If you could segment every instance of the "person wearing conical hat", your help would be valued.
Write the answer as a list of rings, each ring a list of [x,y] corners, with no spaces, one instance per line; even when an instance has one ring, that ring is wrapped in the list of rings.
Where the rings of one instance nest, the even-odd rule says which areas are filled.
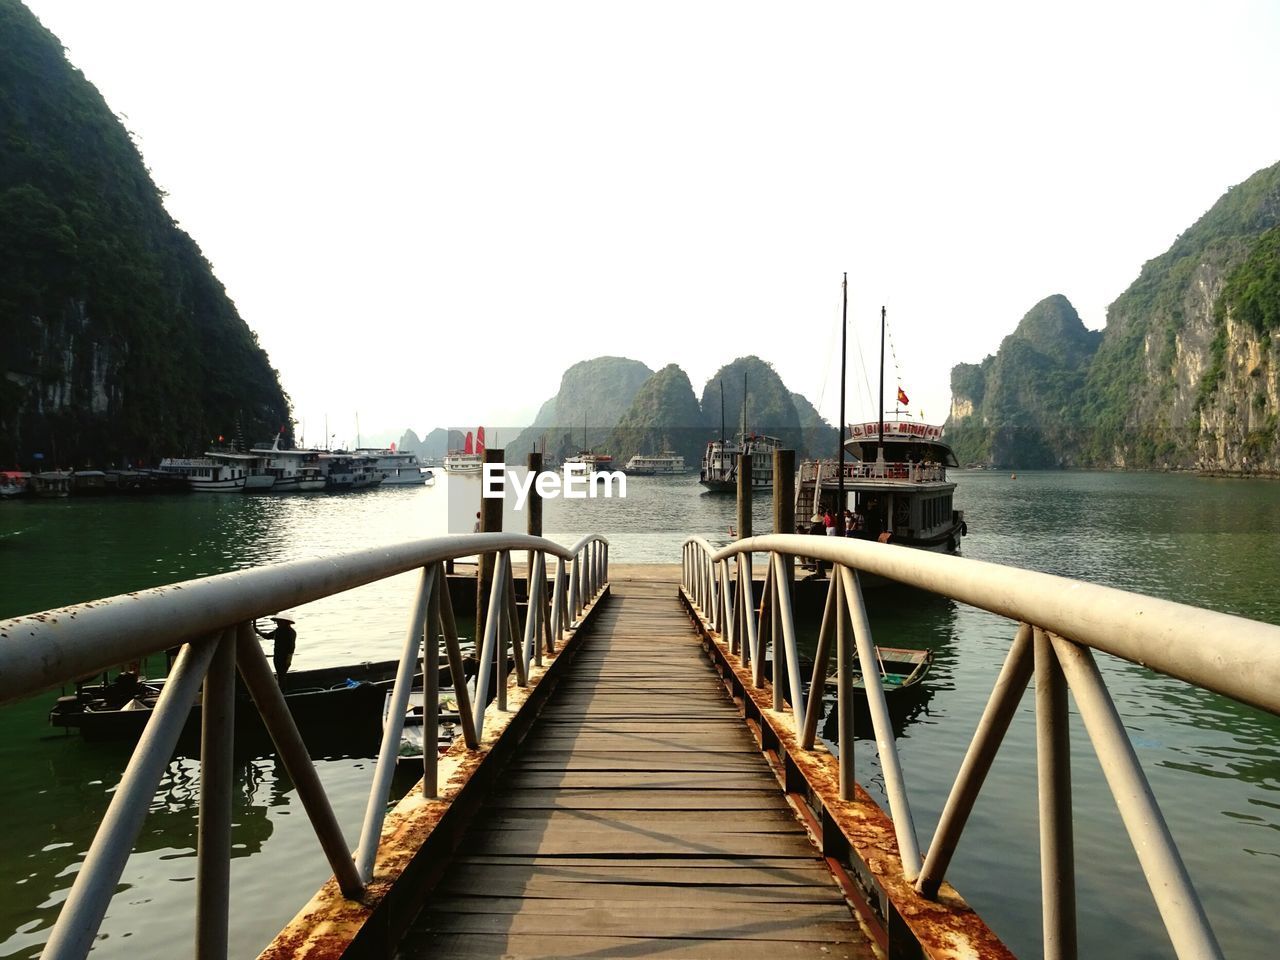
[[[275,629],[266,631],[260,630],[255,622],[254,629],[261,638],[273,640],[273,651],[272,658],[278,682],[283,688],[283,679],[289,670],[296,647],[297,634],[293,626],[295,621],[284,612],[269,618],[276,624]]]

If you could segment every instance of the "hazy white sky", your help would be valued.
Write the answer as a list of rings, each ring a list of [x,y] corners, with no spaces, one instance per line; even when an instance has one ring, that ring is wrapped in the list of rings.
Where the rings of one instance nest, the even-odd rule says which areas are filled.
[[[175,219],[194,237],[277,367],[312,443],[322,442],[324,416],[339,439],[353,439],[357,412],[365,438],[440,425],[526,423],[571,362],[606,353],[684,367],[698,392],[721,363],[754,351],[835,420],[841,271],[850,273],[850,325],[872,363],[880,304],[887,305],[904,387],[931,421],[946,417],[950,366],[991,353],[1031,305],[1053,292],[1069,296],[1090,328],[1104,325],[1106,306],[1230,185],[1280,160],[1280,5],[1274,2],[913,4],[272,2],[139,0],[27,0],[133,133]],[[874,415],[873,397],[851,347],[850,420]]]

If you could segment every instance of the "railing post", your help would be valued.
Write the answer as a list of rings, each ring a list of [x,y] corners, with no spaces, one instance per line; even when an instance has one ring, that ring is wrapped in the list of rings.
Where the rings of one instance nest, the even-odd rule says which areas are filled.
[[[527,568],[527,585],[528,603],[522,641],[522,654],[526,664],[526,673],[529,664],[542,665],[542,654],[540,641],[540,617],[544,599],[543,587],[544,580],[541,567],[542,552],[530,553],[531,558]]]
[[[806,707],[803,688],[788,574],[787,558],[775,552],[772,556],[775,573],[775,586],[777,591],[779,618],[781,625],[784,651],[786,658],[786,669],[794,718],[797,730],[801,730],[804,722]],[[821,699],[821,686],[817,693]]]
[[[225,960],[228,952],[232,809],[235,778],[234,761],[235,672],[236,629],[229,629],[218,640],[203,686],[197,858],[196,960]],[[251,624],[245,623],[237,629],[251,631]]]
[[[471,750],[477,749],[479,745],[470,695],[466,687],[464,667],[447,578],[438,563],[436,573],[439,607],[439,629],[443,634],[462,727],[465,745]],[[481,697],[477,686],[477,700]]]
[[[91,948],[159,782],[181,734],[199,686],[209,666],[219,638],[215,637],[183,645],[152,714],[134,751],[50,935],[41,957],[56,960],[85,957]]]
[[[1179,960],[1220,960],[1223,955],[1122,723],[1089,650],[1050,634],[1051,641],[1109,786]]]
[[[478,739],[483,735],[483,720],[488,701],[489,688],[494,676],[494,662],[500,648],[498,640],[502,608],[501,577],[503,568],[498,565],[491,586],[486,618],[483,622],[483,643],[479,650],[479,667],[476,682],[476,695],[473,709],[475,733]],[[505,686],[500,683],[497,688],[502,692]],[[477,630],[482,622],[477,620]],[[505,668],[505,656],[502,662]]]
[[[321,782],[263,651],[252,637],[238,635],[236,663],[242,677],[276,746],[277,752],[302,802],[343,894],[350,899],[358,899],[364,891],[364,887]]]
[[[527,665],[524,659],[523,639],[518,618],[518,607],[515,595],[514,574],[509,552],[505,558],[507,570],[505,598],[507,621],[507,633],[511,650],[517,685],[524,687],[528,685]],[[533,617],[531,602],[527,614],[527,619]]]
[[[759,613],[759,623],[756,635],[752,673],[753,686],[757,689],[764,689],[765,650],[772,647],[772,595],[773,573],[772,565],[768,564],[766,568]],[[754,619],[755,613],[753,609],[752,614]]]
[[[387,799],[396,764],[403,725],[410,699],[417,662],[428,617],[430,598],[434,583],[436,569],[433,565],[422,570],[391,694],[391,702],[371,785],[359,841],[355,856],[356,869],[362,883],[368,883],[371,879],[387,805]],[[424,756],[428,746],[428,729],[424,715]]]
[[[477,558],[476,599],[475,603],[477,632],[480,624],[485,623],[487,618],[487,605],[491,592],[491,584],[494,577],[495,553],[482,553]],[[480,532],[501,532],[502,528],[504,498],[484,497],[483,472],[481,478],[480,521]],[[504,449],[486,449],[484,460],[485,464],[502,464],[504,460]]]
[[[564,603],[565,591],[565,563],[563,557],[557,557],[554,575],[554,582],[552,592],[551,630],[551,641],[547,652],[553,652],[555,648],[562,640],[565,627]]]
[[[772,671],[771,671],[773,710],[781,713],[785,708],[785,690],[788,667],[785,648],[785,638],[781,615],[781,587],[778,567],[774,562],[774,555],[770,553],[766,555],[770,587],[770,609],[769,613],[770,633],[770,648],[772,656]]]
[[[837,676],[839,769],[839,794],[841,799],[847,801],[854,799],[855,793],[854,754],[855,733],[854,724],[854,708],[852,687],[854,667],[854,646],[848,635],[849,617],[847,611],[848,599],[845,595],[839,564],[833,564],[832,581],[840,581],[836,597]]]
[[[848,608],[869,710],[872,718],[875,737],[905,878],[913,882],[920,872],[921,858],[914,824],[881,680],[878,660],[857,572],[841,565],[838,570],[842,583],[842,593]]]
[[[510,629],[509,610],[507,602],[507,578],[511,571],[505,554],[498,554],[495,572],[494,589],[491,602],[490,617],[496,624],[496,635],[494,647],[495,682],[497,710],[505,712],[508,708],[507,699],[507,649]]]
[[[1040,853],[1044,960],[1076,960],[1077,949],[1069,739],[1066,682],[1050,641],[1044,630],[1036,626],[1033,637],[1035,682]]]
[[[835,580],[834,576],[829,583],[814,659],[814,664],[809,695],[801,737],[801,745],[803,749],[810,750],[815,746],[817,726],[822,714],[827,670],[830,654],[830,645],[831,635],[834,624],[836,593]]]
[[[736,584],[737,600],[741,605],[740,609],[742,617],[740,623],[745,629],[741,656],[744,666],[749,664],[752,669],[752,685],[758,688],[761,682],[756,669],[756,662],[759,658],[760,647],[754,605],[754,592],[749,563],[745,554],[738,554],[738,575]]]
[[[927,898],[936,897],[966,822],[1032,673],[1032,632],[1030,626],[1022,624],[1018,630],[959,770],[937,825],[916,885],[917,891]]]
[[[440,697],[440,648],[441,592],[448,589],[447,581],[442,577],[438,565],[434,565],[428,574],[431,579],[423,637],[424,712],[423,721],[423,753],[424,767],[422,785],[422,792],[424,797],[437,797],[438,791]]]

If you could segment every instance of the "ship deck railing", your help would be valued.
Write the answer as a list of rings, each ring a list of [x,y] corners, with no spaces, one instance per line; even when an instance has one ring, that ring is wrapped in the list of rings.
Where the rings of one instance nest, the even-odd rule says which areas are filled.
[[[844,463],[844,477],[849,480],[869,480],[902,481],[913,483],[946,482],[946,466],[936,463],[917,463],[861,461],[853,460]],[[801,464],[798,481],[801,487],[815,483],[836,483],[840,473],[839,462],[834,459],[815,461],[806,461]]]
[[[894,855],[882,859],[882,875],[869,880],[902,909],[902,898],[936,899],[973,807],[1024,693],[1034,678],[1044,957],[1056,960],[1077,956],[1075,888],[1067,695],[1070,691],[1177,956],[1189,960],[1224,956],[1093,654],[1103,652],[1280,716],[1280,626],[1033,571],[874,542],[780,534],[741,540],[721,548],[695,536],[684,543],[681,588],[709,638],[723,649],[726,662],[744,677],[744,698],[764,690],[778,714],[789,714],[787,728],[799,752],[822,750],[814,741],[823,706],[821,694],[805,697],[789,583],[795,557],[813,557],[832,566],[809,689],[820,692],[834,654],[837,678],[839,797],[851,801],[855,797],[852,675],[858,670],[866,680],[866,696],[896,840]],[[1013,625],[1013,641],[951,788],[932,838],[921,847],[883,690],[859,576],[868,573],[1001,615]],[[763,596],[754,597],[753,556],[765,554]]]

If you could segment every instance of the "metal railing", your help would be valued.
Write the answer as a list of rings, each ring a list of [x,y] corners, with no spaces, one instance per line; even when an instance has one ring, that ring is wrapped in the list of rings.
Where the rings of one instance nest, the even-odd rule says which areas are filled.
[[[1047,960],[1076,957],[1075,889],[1066,691],[1070,689],[1178,958],[1221,958],[1221,950],[1091,651],[1099,650],[1280,716],[1280,627],[1110,588],[1026,570],[884,544],[798,535],[772,535],[743,540],[720,549],[697,537],[683,544],[683,588],[705,623],[750,670],[756,688],[765,687],[765,650],[772,656],[773,708],[783,712],[788,699],[801,747],[813,751],[833,633],[836,647],[840,799],[853,799],[853,670],[861,671],[905,878],[925,897],[936,897],[969,815],[1022,696],[1034,675],[1041,860],[1044,955]],[[1019,626],[955,780],[930,843],[922,859],[862,595],[858,572],[879,575],[1008,617]],[[811,557],[833,565],[807,701],[801,680],[787,566],[795,556]],[[751,590],[734,588],[729,564],[736,564],[737,585],[752,583],[752,552],[767,554],[766,576],[758,610]]]
[[[406,711],[418,662],[422,662],[425,690],[424,732],[435,730],[439,719],[439,645],[442,638],[454,684],[466,750],[482,750],[487,691],[497,663],[497,710],[506,710],[508,645],[517,686],[530,684],[529,669],[555,650],[608,582],[608,542],[590,535],[568,550],[544,538],[515,534],[485,533],[446,537],[223,574],[0,622],[0,704],[182,644],[181,649],[49,937],[43,958],[83,958],[89,952],[161,778],[203,684],[197,864],[196,958],[226,958],[228,941],[235,693],[234,675],[239,672],[291,778],[344,896],[358,900],[372,878]],[[356,853],[349,850],[316,770],[252,626],[257,618],[416,569],[421,571]],[[470,704],[444,562],[466,556],[497,554],[483,633],[476,703]],[[529,604],[521,630],[511,563],[512,551],[528,553]],[[424,737],[423,795],[438,795],[438,752],[430,736]],[[548,558],[557,562],[548,583]]]

